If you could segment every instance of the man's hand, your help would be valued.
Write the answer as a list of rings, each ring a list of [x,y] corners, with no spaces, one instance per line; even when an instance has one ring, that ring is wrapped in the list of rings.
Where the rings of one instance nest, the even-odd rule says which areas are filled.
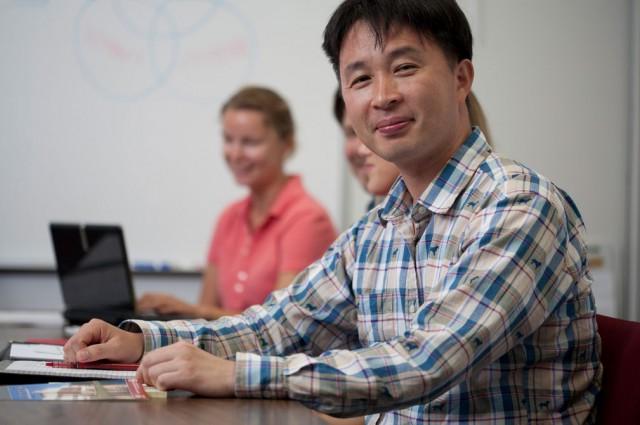
[[[233,397],[235,382],[235,362],[221,359],[189,343],[182,341],[172,345],[160,348],[148,353],[143,359],[137,372],[138,381],[155,387],[164,391],[174,389],[187,390],[199,395],[211,397]]]
[[[196,316],[197,310],[196,306],[190,304],[168,294],[156,293],[146,293],[137,301],[137,309],[140,311],[153,311],[164,314],[169,313],[175,313]]]
[[[137,362],[142,356],[144,349],[143,337],[141,333],[135,333],[124,331],[101,320],[93,319],[90,322],[86,323],[80,328],[76,334],[71,337],[64,347],[64,360],[67,362],[91,362],[101,360],[108,360],[116,362],[133,363]]]

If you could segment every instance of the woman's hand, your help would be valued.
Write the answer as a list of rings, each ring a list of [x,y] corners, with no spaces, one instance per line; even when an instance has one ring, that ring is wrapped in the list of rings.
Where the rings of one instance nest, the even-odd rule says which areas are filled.
[[[233,397],[235,382],[235,362],[219,358],[189,343],[182,341],[171,345],[160,348],[148,353],[143,359],[137,372],[137,381],[154,386],[163,391],[175,389],[187,390],[199,395],[211,397]]]
[[[188,315],[198,316],[197,306],[190,304],[170,295],[161,293],[146,293],[138,300],[137,305],[138,311],[154,311],[160,313],[174,313]]]

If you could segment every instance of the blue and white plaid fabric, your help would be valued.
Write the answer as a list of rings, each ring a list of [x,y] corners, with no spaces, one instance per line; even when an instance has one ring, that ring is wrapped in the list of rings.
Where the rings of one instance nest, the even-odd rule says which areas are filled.
[[[339,415],[369,415],[366,422],[387,424],[458,422],[481,423],[593,423],[595,400],[601,383],[600,340],[596,330],[595,311],[587,263],[583,221],[571,199],[547,179],[520,164],[495,155],[476,128],[415,204],[400,178],[384,201],[338,238],[324,256],[299,275],[290,287],[273,293],[265,305],[252,307],[240,315],[211,322],[135,322],[143,330],[147,351],[184,338],[217,355],[236,360],[236,396],[294,398],[315,409]]]

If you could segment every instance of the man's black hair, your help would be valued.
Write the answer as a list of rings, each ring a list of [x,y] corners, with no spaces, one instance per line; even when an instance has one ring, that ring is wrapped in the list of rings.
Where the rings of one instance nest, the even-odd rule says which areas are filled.
[[[378,46],[384,46],[384,41],[392,26],[406,27],[434,42],[440,47],[451,62],[456,63],[464,59],[472,60],[472,34],[466,17],[455,0],[346,0],[336,9],[324,30],[324,39],[322,47],[329,58],[339,79],[339,55],[344,39],[355,23],[361,21],[369,25],[373,32]]]

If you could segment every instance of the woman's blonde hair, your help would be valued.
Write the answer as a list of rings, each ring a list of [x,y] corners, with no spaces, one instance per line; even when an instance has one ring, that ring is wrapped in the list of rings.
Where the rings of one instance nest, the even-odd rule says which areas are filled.
[[[484,135],[486,140],[491,147],[494,147],[488,123],[482,107],[473,91],[471,91],[467,97],[466,102],[469,115],[470,122],[472,126],[476,126],[480,128]]]

